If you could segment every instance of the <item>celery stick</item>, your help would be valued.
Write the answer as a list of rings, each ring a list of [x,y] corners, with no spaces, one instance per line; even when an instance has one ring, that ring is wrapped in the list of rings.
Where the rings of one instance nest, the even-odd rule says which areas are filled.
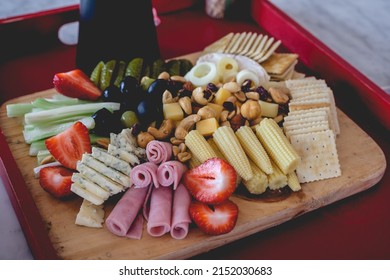
[[[81,104],[91,103],[91,101],[87,101],[78,99],[77,98],[59,99],[52,99],[40,98],[36,98],[32,103],[34,107],[45,109],[52,109],[61,107],[66,106]]]
[[[27,113],[31,112],[34,106],[30,103],[16,103],[14,104],[7,104],[6,107],[7,116],[10,117],[17,117],[25,115]]]
[[[38,140],[31,143],[29,150],[29,155],[32,156],[37,156],[38,152],[41,150],[45,150],[46,148],[45,143],[43,138],[42,140]]]
[[[74,121],[70,122],[63,123],[46,126],[36,126],[35,129],[24,129],[23,132],[24,137],[25,141],[29,144],[35,141],[47,138],[58,134],[62,132],[73,125]],[[93,118],[91,117],[86,117],[80,120],[88,129],[92,129],[94,127],[95,123]]]
[[[37,161],[38,165],[41,165],[42,160],[51,155],[51,153],[46,149],[44,150],[42,150],[38,151],[37,156]]]
[[[40,124],[49,122],[78,115],[92,114],[101,109],[106,108],[111,111],[119,110],[120,106],[120,103],[110,102],[103,102],[99,103],[91,103],[75,105],[72,105],[64,107],[46,110],[38,112],[33,112],[25,114],[25,124]]]

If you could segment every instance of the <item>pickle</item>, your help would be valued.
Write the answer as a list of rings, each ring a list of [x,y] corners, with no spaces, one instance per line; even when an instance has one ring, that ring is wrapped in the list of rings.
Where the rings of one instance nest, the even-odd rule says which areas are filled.
[[[97,86],[99,86],[100,80],[102,69],[104,66],[104,62],[102,61],[100,61],[95,67],[90,76],[90,80]]]
[[[152,62],[150,77],[156,79],[159,75],[160,73],[164,71],[164,64],[165,64],[163,60],[162,59],[158,59]]]
[[[180,75],[180,61],[175,59],[173,59],[167,62],[165,68],[166,66],[166,70],[170,75],[171,76],[176,76]]]
[[[143,58],[133,58],[128,64],[125,72],[125,76],[132,76],[138,80],[139,82],[140,80],[142,75],[142,71],[144,62]]]
[[[101,90],[103,90],[107,88],[111,83],[111,81],[116,64],[116,60],[111,60],[107,62],[106,62],[103,67],[101,73],[100,81],[99,86]]]
[[[186,59],[179,59],[180,65],[180,75],[183,76],[189,72],[193,66],[193,64],[190,60]]]
[[[150,77],[151,72],[151,68],[150,65],[146,64],[146,66],[145,64],[142,72],[141,78],[142,80],[142,77],[146,77],[144,76]]]
[[[123,80],[125,73],[126,67],[126,63],[124,61],[120,61],[118,67],[118,69],[115,81],[114,80],[114,85],[119,87],[120,82]]]

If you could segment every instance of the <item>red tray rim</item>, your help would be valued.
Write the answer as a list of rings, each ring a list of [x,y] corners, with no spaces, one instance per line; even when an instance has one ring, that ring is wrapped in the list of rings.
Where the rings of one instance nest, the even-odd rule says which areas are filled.
[[[8,148],[2,150],[0,161],[0,177],[5,181],[5,187],[18,218],[34,258],[39,259],[57,259],[59,258],[50,240],[35,203],[26,186],[26,183],[14,159],[6,141],[5,136],[1,132],[0,139],[0,145]],[[298,24],[278,8],[267,0],[252,0],[252,15],[257,23],[268,32],[271,33],[272,27],[265,28],[261,23],[264,19],[259,16],[268,12],[278,20],[283,19],[284,23],[290,28],[294,29],[297,34],[307,37],[307,41],[315,47],[318,52],[322,53],[326,56],[335,58],[331,62],[336,64],[346,72],[350,72],[352,79],[358,79],[365,90],[375,94],[375,103],[388,110],[390,107],[390,97],[376,85],[326,46]],[[78,9],[78,5],[26,15],[19,17],[14,17],[12,21],[23,20],[40,16],[45,16],[68,11]],[[390,124],[390,115],[384,124]],[[6,22],[0,21],[1,24]]]

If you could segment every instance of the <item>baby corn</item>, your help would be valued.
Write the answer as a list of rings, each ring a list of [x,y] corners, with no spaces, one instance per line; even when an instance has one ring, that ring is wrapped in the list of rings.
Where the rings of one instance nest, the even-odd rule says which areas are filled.
[[[215,143],[214,139],[213,138],[209,138],[207,141],[217,155],[217,157],[222,159],[226,160],[226,159]]]
[[[295,191],[299,191],[301,188],[301,184],[300,186],[299,180],[295,172],[290,172],[292,173],[287,174],[287,183],[291,190]]]
[[[249,159],[251,168],[252,168],[253,176],[251,179],[247,180],[242,180],[242,183],[251,194],[261,194],[265,192],[268,186],[268,178],[266,174],[251,160],[250,161]]]
[[[271,190],[274,190],[282,188],[287,185],[287,176],[284,174],[283,173],[274,162],[272,162],[273,168],[273,173],[268,175],[268,185]]]
[[[240,143],[247,155],[263,172],[270,175],[273,171],[270,159],[268,155],[263,147],[261,143],[251,128],[247,126],[242,126],[236,131],[236,135]]]
[[[260,140],[268,154],[284,174],[292,173],[297,167],[300,162],[300,158],[294,149],[289,141],[283,133],[281,129],[273,119],[264,118],[256,128],[256,135]]]
[[[253,174],[249,161],[234,132],[232,128],[225,126],[220,127],[214,132],[213,137],[216,144],[226,159],[235,169],[239,176],[240,176],[245,180],[249,180],[252,178]]]
[[[185,140],[185,145],[189,148],[193,155],[194,156],[202,163],[211,158],[216,157],[217,157],[217,155],[209,144],[203,136],[196,130],[192,130],[186,135]]]

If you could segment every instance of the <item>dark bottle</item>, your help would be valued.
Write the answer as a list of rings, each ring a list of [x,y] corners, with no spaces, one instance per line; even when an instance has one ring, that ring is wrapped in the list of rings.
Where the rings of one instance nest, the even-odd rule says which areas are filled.
[[[77,48],[76,65],[89,75],[98,62],[102,61],[106,62],[111,59],[122,60],[127,62],[136,57],[141,57],[148,61],[152,61],[160,57],[156,29],[153,17],[151,0],[80,0],[80,16],[79,35]]]

